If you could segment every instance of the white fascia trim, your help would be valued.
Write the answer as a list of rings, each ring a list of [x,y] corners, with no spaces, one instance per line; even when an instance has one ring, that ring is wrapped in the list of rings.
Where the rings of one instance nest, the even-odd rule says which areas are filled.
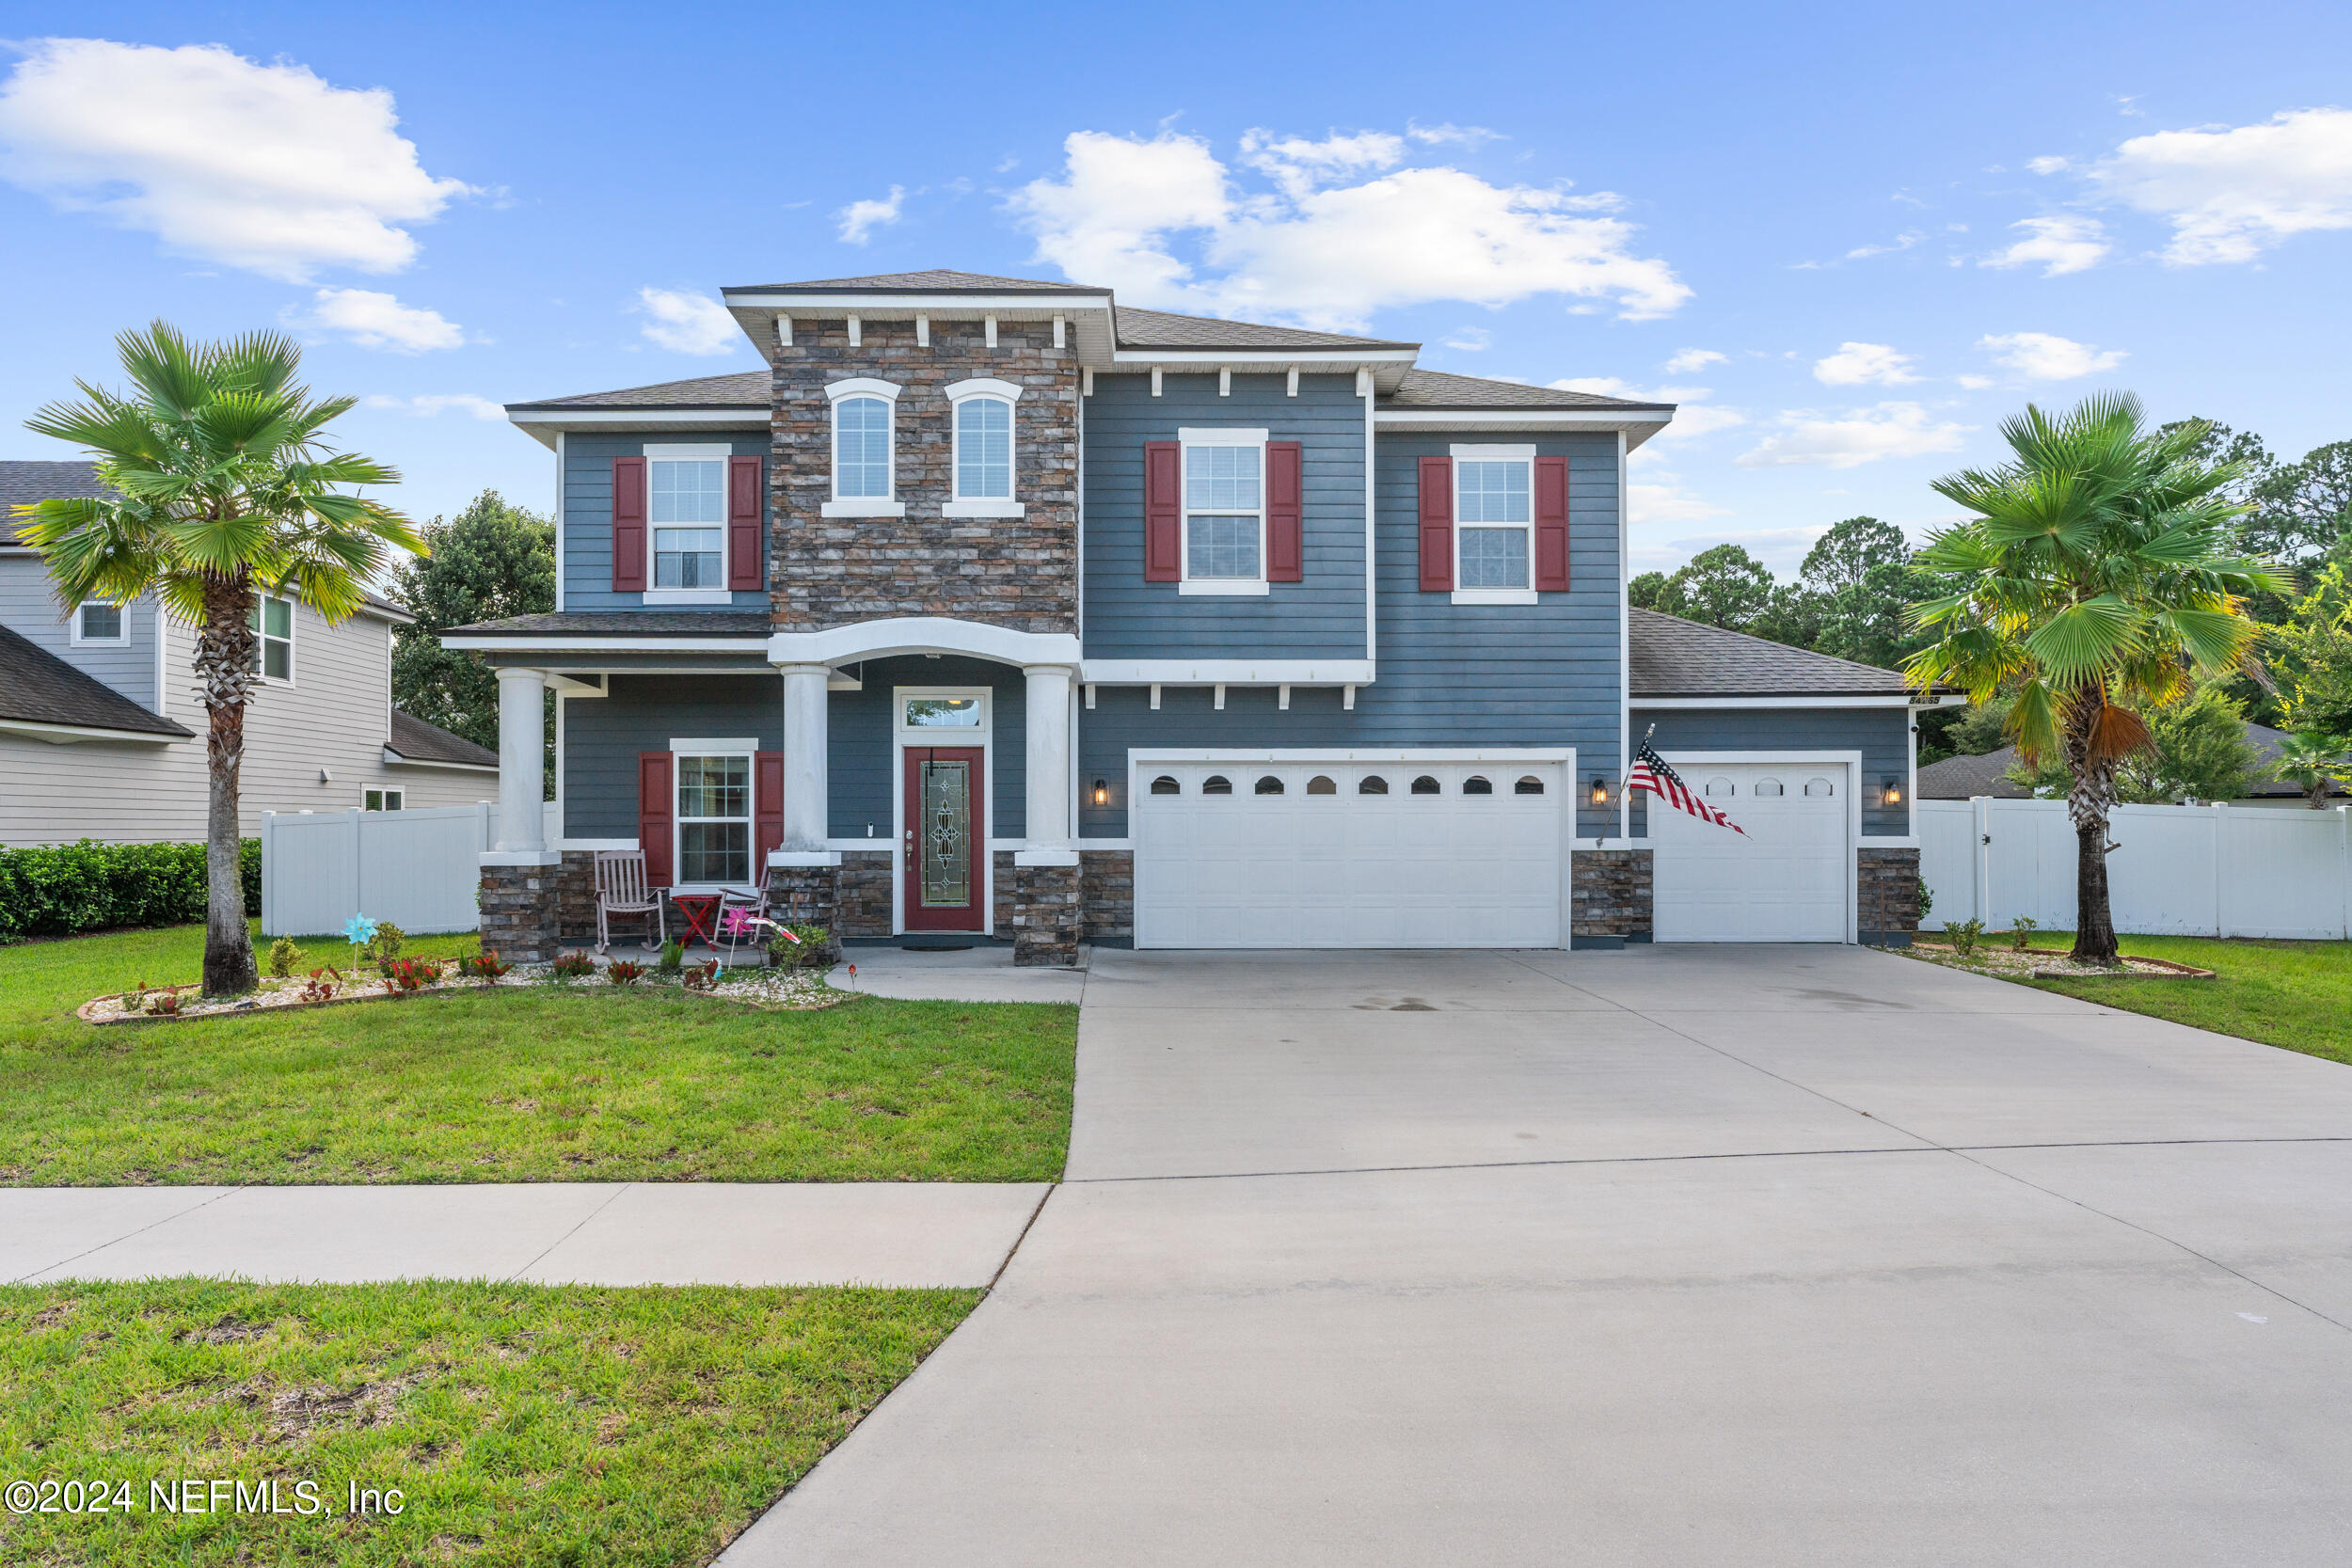
[[[1091,683],[1119,685],[1347,685],[1367,686],[1374,683],[1373,660],[1184,659],[1118,660],[1090,658],[1083,661],[1081,679]]]
[[[382,761],[387,766],[466,771],[496,775],[501,770],[498,765],[472,764],[447,761],[406,758],[387,746],[382,752]]]
[[[1769,709],[1907,707],[1915,701],[1910,695],[1784,696],[1750,696],[1645,698],[1636,693],[1629,704],[1633,709],[1692,709],[1734,708]]]
[[[766,642],[769,660],[775,664],[833,664],[901,654],[961,654],[1009,664],[1079,665],[1083,654],[1078,637],[1069,634],[1022,632],[1007,627],[944,617],[901,617],[862,623],[818,631],[775,633]]]
[[[1111,297],[1102,293],[986,294],[848,293],[830,294],[722,289],[722,299],[731,308],[773,309],[804,318],[835,311],[851,312],[873,319],[891,319],[898,315],[926,314],[934,320],[961,319],[963,314],[1036,315],[1040,320],[1056,312],[1089,309],[1109,311]]]
[[[903,389],[899,385],[870,377],[850,377],[824,385],[824,393],[829,401],[836,401],[842,397],[855,395],[876,396],[895,404]]]
[[[820,515],[829,518],[901,518],[905,515],[905,504],[898,501],[867,498],[826,501],[820,504]]]
[[[771,421],[770,410],[738,405],[697,409],[583,408],[514,411],[508,414],[509,422],[517,425],[624,425],[656,427],[666,424],[724,425],[767,428]]]
[[[640,848],[640,840],[636,838],[602,838],[563,837],[554,840],[554,847],[560,850],[579,852],[596,851],[612,852],[633,852]]]
[[[1410,365],[1419,358],[1417,349],[1329,349],[1235,350],[1232,349],[1122,348],[1114,352],[1114,364],[1146,368],[1154,364],[1199,365],[1212,370],[1225,365],[1261,365],[1279,368],[1295,364],[1304,367],[1327,364],[1343,369],[1373,364]]]
[[[1671,420],[1672,412],[1661,410],[1599,410],[1501,407],[1451,409],[1376,409],[1375,417],[1377,426],[1418,427],[1473,424],[1526,423],[1532,426],[1558,426],[1614,430],[1637,427],[1661,427]]]
[[[674,754],[705,755],[749,754],[757,752],[759,746],[755,737],[730,738],[672,737],[667,746]]]
[[[953,404],[976,396],[991,396],[1017,402],[1025,388],[999,378],[977,377],[951,384],[942,388],[943,394]]]
[[[732,605],[733,592],[725,589],[662,589],[649,588],[643,591],[643,602],[646,605]]]
[[[942,506],[942,516],[950,519],[1020,519],[1025,517],[1025,504],[1018,501],[1001,499],[952,499]]]
[[[161,735],[145,732],[114,730],[101,727],[51,724],[0,718],[0,733],[21,734],[56,745],[72,744],[89,740],[104,740],[150,745],[166,745],[190,737]]]
[[[488,652],[543,652],[554,654],[587,652],[626,652],[648,654],[699,653],[736,653],[760,655],[770,644],[759,638],[626,638],[614,637],[560,638],[523,636],[464,636],[444,634],[439,640],[444,646]],[[625,673],[656,673],[631,670]]]
[[[1177,591],[1181,596],[1266,596],[1270,594],[1270,584],[1264,580],[1187,579],[1179,582]]]
[[[1212,427],[1181,427],[1178,432],[1179,444],[1189,446],[1263,446],[1270,440],[1271,430],[1264,428]]]
[[[1134,749],[1128,753],[1135,764],[1196,762],[1342,763],[1573,763],[1574,748],[1323,748],[1241,749],[1237,748]]]

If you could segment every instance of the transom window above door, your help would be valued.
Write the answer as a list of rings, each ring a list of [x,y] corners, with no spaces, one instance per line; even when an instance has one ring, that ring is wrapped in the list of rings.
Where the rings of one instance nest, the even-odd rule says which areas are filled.
[[[1264,430],[1188,430],[1182,433],[1184,527],[1182,593],[1263,594],[1267,592],[1264,551]]]
[[[915,697],[906,699],[903,705],[903,723],[910,728],[979,728],[982,721],[980,698],[973,697]]]

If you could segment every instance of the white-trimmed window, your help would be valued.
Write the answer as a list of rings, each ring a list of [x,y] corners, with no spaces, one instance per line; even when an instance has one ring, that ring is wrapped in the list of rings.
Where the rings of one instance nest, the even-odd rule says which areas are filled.
[[[72,646],[126,646],[129,641],[127,612],[124,607],[102,600],[91,600],[79,604],[72,618],[70,641]]]
[[[727,468],[732,449],[724,444],[650,444],[645,448],[648,550],[651,556],[646,603],[729,603],[726,543]]]
[[[1533,446],[1455,444],[1451,448],[1454,479],[1454,603],[1536,603],[1534,582]]]
[[[895,495],[895,404],[901,389],[896,385],[872,378],[855,377],[827,385],[833,420],[833,498],[820,510],[825,516],[904,516],[904,508]]]
[[[1266,573],[1265,504],[1265,446],[1270,435],[1265,429],[1180,429],[1183,498],[1182,570],[1178,592],[1190,594],[1263,595],[1271,593]]]
[[[252,670],[265,680],[291,684],[294,679],[294,603],[288,599],[265,596],[256,600],[250,624],[255,635]]]
[[[675,752],[675,884],[684,887],[743,886],[753,881],[754,747],[718,749],[703,742],[696,750]]]
[[[1024,505],[1015,499],[1015,404],[1023,390],[1018,385],[994,378],[977,378],[950,385],[944,389],[951,404],[952,452],[952,497],[943,509],[948,517],[1019,517],[1025,515]]]
[[[405,805],[405,791],[399,788],[382,789],[372,788],[363,791],[363,810],[369,812],[394,812],[403,810]]]

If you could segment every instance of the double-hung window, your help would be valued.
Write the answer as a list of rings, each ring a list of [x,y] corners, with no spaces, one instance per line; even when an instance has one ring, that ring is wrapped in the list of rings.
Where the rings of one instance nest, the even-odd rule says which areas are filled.
[[[1025,507],[1015,499],[1015,404],[1023,390],[1018,385],[994,378],[977,378],[949,385],[944,390],[951,404],[953,454],[951,497],[943,511],[948,517],[1020,517]]]
[[[1265,544],[1265,430],[1185,429],[1179,433],[1182,449],[1183,524],[1181,594],[1264,594],[1269,593]]]
[[[743,885],[752,881],[753,816],[753,756],[749,753],[679,754],[675,756],[676,883],[683,886]]]
[[[71,644],[76,646],[126,645],[129,641],[125,608],[102,600],[83,602],[76,610],[72,625]]]
[[[647,448],[647,497],[653,568],[649,585],[657,598],[711,596],[723,603],[728,598],[725,548],[727,460],[729,449],[723,446],[656,446]]]
[[[405,791],[399,788],[386,789],[372,789],[363,790],[363,810],[370,812],[400,811],[405,808]]]
[[[833,498],[820,508],[825,516],[904,516],[904,508],[895,494],[895,405],[900,389],[895,385],[871,378],[858,377],[829,384],[825,388],[832,413]]]
[[[1465,602],[1534,602],[1533,447],[1456,445],[1454,449],[1454,497],[1455,600]]]
[[[294,609],[292,601],[274,597],[262,597],[254,606],[250,625],[255,636],[251,669],[268,681],[293,682]]]

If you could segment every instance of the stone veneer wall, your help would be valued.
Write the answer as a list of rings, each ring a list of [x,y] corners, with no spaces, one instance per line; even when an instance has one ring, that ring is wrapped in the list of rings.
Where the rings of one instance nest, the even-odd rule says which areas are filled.
[[[789,925],[813,924],[822,926],[838,935],[837,913],[838,869],[831,866],[772,866],[768,870],[771,917]]]
[[[1001,323],[996,348],[988,348],[981,322],[932,322],[929,347],[917,345],[912,320],[863,321],[860,346],[849,346],[845,321],[795,320],[792,347],[771,346],[772,416],[768,568],[772,621],[780,628],[809,630],[898,616],[952,616],[1037,632],[1076,631],[1079,370],[1073,347],[1055,348],[1052,323]],[[820,509],[832,497],[832,414],[824,385],[855,375],[885,380],[901,388],[895,408],[895,495],[907,507],[904,518],[826,518]],[[946,519],[941,510],[952,494],[952,415],[943,387],[976,377],[995,377],[1025,388],[1014,404],[1015,497],[1026,509],[1022,518]]]
[[[1081,850],[1081,913],[1084,940],[1090,942],[1134,939],[1134,856],[1131,850]]]
[[[1008,850],[992,851],[992,890],[991,930],[999,939],[1009,937],[1013,931],[1015,901],[1014,852]]]
[[[565,850],[562,854],[557,879],[558,924],[560,939],[566,943],[594,943],[596,931],[594,851]],[[637,926],[637,917],[630,917],[625,928],[633,931]]]
[[[1570,886],[1570,945],[1601,947],[1619,946],[1628,941],[1647,942],[1652,935],[1654,901],[1653,850],[1645,849],[1583,850],[1572,852]]]
[[[1919,921],[1919,850],[1908,847],[1874,848],[1864,847],[1857,852],[1857,940],[1872,945],[1909,946]]]
[[[893,893],[893,856],[887,851],[845,851],[836,881],[836,938],[888,937],[891,933]]]
[[[559,865],[492,865],[481,867],[480,938],[482,949],[518,965],[549,962],[559,955]]]
[[[1013,869],[1012,930],[1016,966],[1075,966],[1081,937],[1080,894],[1081,867],[1070,866],[1018,866]]]

